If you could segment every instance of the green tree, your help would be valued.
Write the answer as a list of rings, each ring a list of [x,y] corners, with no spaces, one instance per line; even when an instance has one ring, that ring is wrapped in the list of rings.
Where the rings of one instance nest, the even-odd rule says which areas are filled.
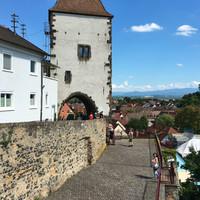
[[[116,110],[120,110],[121,106],[122,105],[118,105],[117,107],[116,105]]]
[[[139,129],[140,127],[139,123],[140,125],[140,121],[137,119],[131,119],[128,123],[128,127],[133,128],[135,130]]]
[[[127,113],[133,113],[135,112],[131,109],[130,109],[125,112]]]
[[[185,128],[189,129],[193,129],[195,133],[200,134],[200,109],[199,107],[189,106],[185,106],[187,107],[179,108],[177,111],[177,116],[175,118],[175,125],[182,130]]]
[[[148,120],[147,120],[146,116],[142,116],[140,120],[136,119],[131,119],[128,123],[128,127],[133,128],[135,130],[140,130],[141,131],[147,128],[148,124]]]
[[[131,98],[129,97],[124,97],[124,101],[128,102],[126,103],[131,103]]]
[[[179,107],[184,107],[189,105],[194,106],[200,106],[200,93],[199,91],[195,93],[192,93],[191,95],[191,93],[184,95],[181,100],[179,104]]]
[[[143,131],[144,130],[146,129],[148,125],[148,121],[146,116],[142,116],[140,119],[140,125]]]
[[[172,117],[167,114],[163,114],[161,115],[156,118],[156,123],[158,124],[162,124],[160,125],[172,127],[174,126],[174,121],[175,121],[173,117]]]
[[[190,150],[190,154],[188,154],[185,158],[185,165],[181,168],[188,170],[190,173],[191,176],[188,180],[187,178],[187,182],[183,184],[182,185],[180,192],[180,200],[199,200],[200,192],[197,185],[197,182],[200,182],[200,172],[199,174],[200,168],[200,151],[198,152],[196,152],[192,147]]]
[[[195,183],[188,180],[186,183],[182,183],[181,186],[182,186],[180,192],[180,200],[199,200],[199,197],[200,195],[198,191],[198,187]]]
[[[176,136],[175,138],[172,134],[168,134],[168,140],[172,143],[172,147],[175,149],[177,146],[177,141]]]
[[[191,177],[190,179],[194,182],[200,182],[200,172],[199,174],[200,170],[200,151],[198,152],[197,152],[192,148],[190,148],[190,154],[188,154],[185,158],[185,164],[182,168],[187,170],[190,171]]]

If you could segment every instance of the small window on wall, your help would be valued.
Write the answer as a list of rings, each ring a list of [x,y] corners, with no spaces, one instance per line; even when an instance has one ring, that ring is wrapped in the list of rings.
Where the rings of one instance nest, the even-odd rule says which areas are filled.
[[[30,94],[30,107],[35,107],[36,105],[36,94]]]
[[[1,93],[0,96],[1,94],[0,103],[0,108],[11,108],[12,106],[12,94],[10,93]]]
[[[30,72],[32,73],[36,73],[36,62],[32,60],[31,59],[30,66]]]
[[[47,108],[49,103],[47,102],[49,101],[48,98],[48,94],[46,94],[45,97],[45,105]]]
[[[91,56],[91,47],[88,45],[78,45],[78,58],[81,60],[86,60],[90,58]]]
[[[3,69],[7,70],[11,70],[11,55],[7,54],[3,54]]]
[[[65,71],[65,75],[64,79],[65,83],[71,83],[72,80],[72,76],[71,71]]]

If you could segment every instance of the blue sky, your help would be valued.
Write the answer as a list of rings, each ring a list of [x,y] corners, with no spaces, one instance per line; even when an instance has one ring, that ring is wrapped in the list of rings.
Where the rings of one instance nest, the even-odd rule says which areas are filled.
[[[197,87],[200,82],[200,34],[199,30],[200,18],[200,1],[198,0],[142,0],[102,0],[107,11],[114,15],[113,24],[113,91],[142,91],[177,88]],[[44,22],[48,22],[48,9],[55,4],[56,0],[36,0],[32,1],[18,0],[8,0],[2,2],[0,10],[0,24],[11,28],[11,14],[16,13],[20,18],[20,23],[26,24],[27,30],[27,34],[26,39],[27,39],[44,50],[44,33],[43,35]],[[20,29],[16,30],[20,34]]]

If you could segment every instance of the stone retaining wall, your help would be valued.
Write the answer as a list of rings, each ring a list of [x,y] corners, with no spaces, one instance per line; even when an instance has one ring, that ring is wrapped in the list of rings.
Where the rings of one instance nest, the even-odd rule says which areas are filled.
[[[69,121],[49,122],[39,123],[41,122],[24,123],[14,124],[14,129],[12,124],[0,124],[0,195],[0,199],[7,200],[25,200],[23,199],[31,200],[40,195],[45,196],[59,188],[66,180],[87,166],[96,162],[106,147],[105,141],[106,135],[106,123],[104,119],[96,119],[98,120],[80,121]]]

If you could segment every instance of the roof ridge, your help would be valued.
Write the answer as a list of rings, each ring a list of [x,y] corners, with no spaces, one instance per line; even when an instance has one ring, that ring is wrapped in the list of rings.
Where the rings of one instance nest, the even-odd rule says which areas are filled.
[[[47,53],[29,41],[19,35],[8,28],[1,25],[0,26],[0,40],[16,45],[20,46],[21,47],[26,48],[30,50],[35,51],[39,53],[44,55],[48,55]]]
[[[67,13],[85,15],[96,16],[100,16],[114,18],[112,17],[114,16],[107,12],[101,0],[57,0],[54,6],[50,9],[49,8],[49,12],[56,12]]]

